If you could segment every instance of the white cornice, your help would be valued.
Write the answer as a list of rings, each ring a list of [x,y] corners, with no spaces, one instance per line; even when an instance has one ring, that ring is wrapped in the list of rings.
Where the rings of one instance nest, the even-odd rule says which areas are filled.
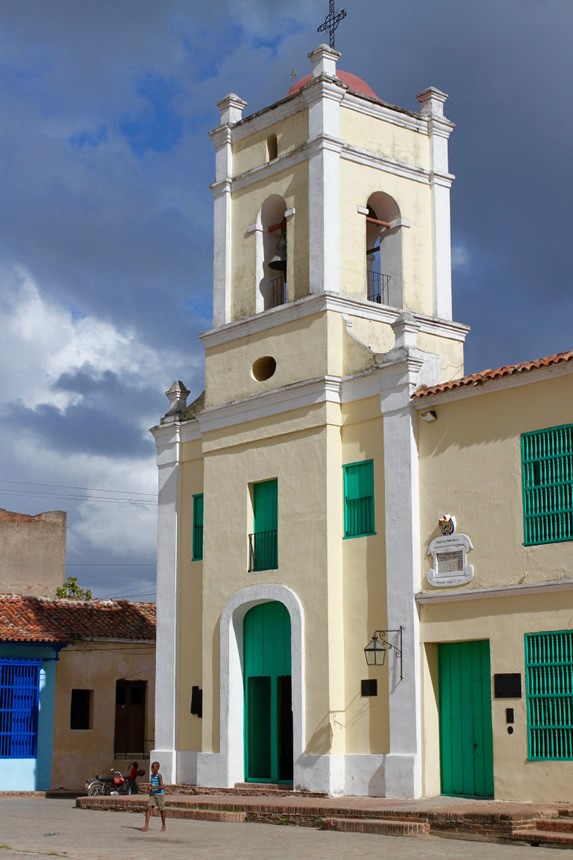
[[[307,142],[296,149],[277,158],[270,162],[266,162],[227,180],[230,184],[232,191],[239,191],[255,182],[266,181],[284,170],[291,169],[305,160],[309,157],[309,148]],[[216,188],[216,183],[210,186],[213,192]]]
[[[340,389],[341,381],[339,377],[326,376],[304,381],[219,406],[204,410],[197,416],[203,433],[242,423],[263,419],[285,412],[308,407],[323,402],[340,403]]]
[[[332,311],[360,318],[392,324],[403,310],[338,293],[331,293],[325,291],[270,310],[260,314],[202,333],[200,337],[205,349],[213,348],[233,341],[237,339],[261,333],[279,326],[327,311]],[[462,343],[465,339],[470,328],[459,323],[433,318],[426,315],[413,313],[415,320],[420,324],[422,333],[445,337]]]
[[[371,368],[359,374],[345,377],[327,376],[304,380],[277,389],[206,409],[199,413],[194,423],[199,425],[201,434],[257,420],[265,420],[273,416],[302,409],[326,402],[340,404],[383,394],[391,395],[394,390],[405,390],[406,405],[409,405],[409,391],[403,388],[413,374],[417,375],[426,354],[415,350],[400,358]],[[180,442],[184,442],[191,438],[197,438],[197,430],[192,434],[186,433],[186,425],[182,423]]]
[[[469,600],[502,598],[509,597],[534,596],[538,594],[566,591],[573,589],[573,579],[561,579],[542,582],[477,589],[466,589],[453,592],[423,592],[415,595],[416,602],[421,605],[426,605],[434,603],[459,602]]]
[[[409,130],[428,135],[428,122],[416,115],[404,113],[398,108],[392,109],[391,107],[373,102],[367,101],[348,92],[341,107],[352,110]]]
[[[564,363],[539,368],[535,368],[499,378],[487,379],[480,383],[464,385],[456,388],[414,399],[413,403],[416,409],[425,411],[431,408],[456,401],[484,395],[545,381],[549,379],[573,374],[573,362],[562,362]]]
[[[345,143],[341,152],[341,158],[363,166],[372,167],[390,174],[413,180],[427,185],[434,181],[446,187],[451,187],[455,177],[451,174],[437,174],[427,169],[392,160],[368,150],[355,147]]]
[[[289,98],[263,109],[261,111],[243,119],[232,128],[233,142],[238,142],[280,121],[307,110],[302,99],[293,98]],[[217,129],[209,134],[213,136]]]

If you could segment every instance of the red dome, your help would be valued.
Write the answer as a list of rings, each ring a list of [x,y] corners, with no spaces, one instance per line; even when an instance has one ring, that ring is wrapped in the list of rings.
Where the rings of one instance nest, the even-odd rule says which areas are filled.
[[[340,70],[336,75],[349,89],[372,98],[379,99],[377,95],[367,83],[359,77],[351,73]],[[288,91],[287,96],[293,95],[301,90],[311,79],[312,75],[308,74],[295,83]]]

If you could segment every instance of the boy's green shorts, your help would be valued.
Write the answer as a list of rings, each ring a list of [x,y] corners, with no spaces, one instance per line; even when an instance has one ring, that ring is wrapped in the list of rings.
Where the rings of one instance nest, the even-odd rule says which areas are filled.
[[[150,807],[156,806],[161,811],[163,811],[165,807],[165,796],[162,792],[161,794],[150,794],[147,805]]]

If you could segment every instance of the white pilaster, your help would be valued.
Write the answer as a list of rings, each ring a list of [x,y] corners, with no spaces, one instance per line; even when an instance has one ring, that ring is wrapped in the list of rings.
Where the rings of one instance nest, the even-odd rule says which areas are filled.
[[[308,85],[304,92],[309,111],[309,204],[310,292],[315,294],[328,290],[334,292],[340,292],[340,156],[342,144],[339,138],[340,114],[340,104],[344,96],[344,89],[332,82],[317,78],[314,83]]]
[[[215,166],[215,182],[211,187],[214,197],[213,323],[214,327],[223,325],[231,320],[231,268],[232,264],[231,243],[232,210],[231,203],[231,178],[233,174],[232,127],[241,121],[244,108],[247,103],[232,92],[216,104],[220,111],[220,126],[210,134],[216,149]]]
[[[421,107],[421,116],[427,120],[430,143],[432,204],[434,251],[435,315],[440,319],[452,320],[451,249],[450,200],[450,190],[453,177],[449,174],[448,159],[448,140],[454,125],[444,115],[444,104],[448,96],[433,86],[416,95]]]
[[[171,424],[154,430],[157,453],[158,473],[157,610],[156,667],[155,716],[155,748],[151,753],[151,760],[159,759],[165,782],[174,784],[177,780],[176,742],[177,738],[177,646],[178,558],[178,514],[180,447],[180,424]]]
[[[419,465],[416,432],[416,415],[410,401],[413,390],[422,382],[437,376],[438,368],[436,358],[415,348],[416,335],[419,325],[410,314],[403,314],[394,324],[397,347],[387,355],[388,363],[384,374],[381,396],[384,432],[385,515],[387,598],[387,627],[393,629],[404,628],[402,664],[404,677],[400,680],[399,663],[389,657],[389,719],[390,747],[385,759],[385,790],[388,797],[419,797],[422,791],[421,772],[421,699],[419,621],[414,595],[420,590],[419,490]]]
[[[214,235],[213,258],[213,327],[217,328],[231,321],[232,273],[232,214],[231,183],[229,179],[212,186],[214,198]]]

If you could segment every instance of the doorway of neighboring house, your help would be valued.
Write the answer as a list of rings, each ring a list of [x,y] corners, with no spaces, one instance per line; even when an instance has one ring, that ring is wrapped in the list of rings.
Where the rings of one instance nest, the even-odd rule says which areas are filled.
[[[488,640],[442,644],[438,645],[439,671],[439,708],[441,787],[442,794],[452,796],[493,797],[494,793],[491,699],[490,644]]]
[[[138,680],[130,681],[122,679],[116,682],[115,738],[114,743],[115,756],[119,758],[145,754],[145,730],[146,692],[147,682]]]
[[[283,604],[276,602],[267,602],[256,606],[247,612],[243,624],[244,662],[244,706],[245,780],[255,782],[284,783],[293,782],[293,734],[291,676],[291,634],[289,613]]]

